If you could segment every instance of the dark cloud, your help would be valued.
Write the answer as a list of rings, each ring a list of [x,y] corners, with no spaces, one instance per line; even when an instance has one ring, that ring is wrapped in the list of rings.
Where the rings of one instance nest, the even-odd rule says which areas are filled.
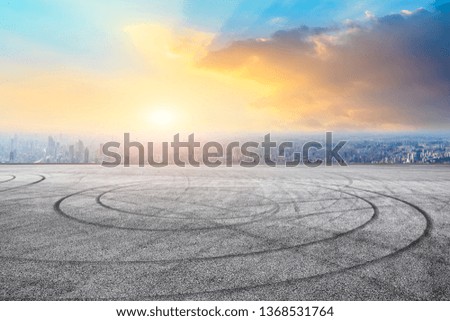
[[[349,23],[340,28],[310,28],[305,26],[295,29],[277,31],[270,39],[238,41],[224,49],[209,53],[202,63],[205,67],[240,73],[244,77],[278,85],[281,89],[274,95],[261,98],[255,105],[264,108],[275,108],[282,114],[287,114],[294,121],[307,120],[328,127],[414,127],[450,129],[450,4],[438,2],[434,13],[423,9],[375,18],[366,23]]]

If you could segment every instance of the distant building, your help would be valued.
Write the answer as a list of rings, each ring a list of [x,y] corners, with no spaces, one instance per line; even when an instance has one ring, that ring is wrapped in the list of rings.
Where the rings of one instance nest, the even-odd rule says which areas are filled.
[[[69,148],[69,162],[71,163],[75,163],[75,150],[74,145],[70,145]]]
[[[84,163],[89,163],[89,149],[86,147],[84,151]]]
[[[83,142],[80,140],[79,139],[76,145],[75,158],[75,162],[77,162],[78,163],[83,161],[84,157],[85,148]]]

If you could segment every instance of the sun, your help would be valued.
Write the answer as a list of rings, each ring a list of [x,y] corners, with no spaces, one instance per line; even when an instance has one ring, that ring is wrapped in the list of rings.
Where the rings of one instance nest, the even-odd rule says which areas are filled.
[[[165,127],[173,123],[175,119],[175,116],[173,112],[167,109],[156,109],[150,113],[150,115],[149,119],[152,124],[157,126],[164,127]]]

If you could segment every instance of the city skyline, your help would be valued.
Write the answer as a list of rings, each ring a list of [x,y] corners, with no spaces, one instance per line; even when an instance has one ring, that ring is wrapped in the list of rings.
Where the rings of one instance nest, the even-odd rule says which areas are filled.
[[[392,134],[383,136],[371,135],[361,135],[346,136],[341,134],[336,136],[336,140],[344,140],[345,144],[342,149],[342,157],[347,164],[450,164],[450,134],[442,135],[419,134],[399,135]],[[37,164],[41,163],[54,164],[99,164],[108,159],[103,152],[103,145],[107,142],[98,138],[91,138],[67,135],[31,136],[17,134],[9,135],[2,134],[0,138],[0,164]],[[271,148],[271,159],[279,166],[285,166],[286,162],[295,160],[294,152],[302,155],[302,145],[312,140],[324,144],[324,134],[306,135],[297,135],[285,136],[275,135],[274,141],[277,147]],[[224,147],[231,142],[236,140],[242,143],[250,139],[256,142],[264,141],[264,136],[243,136],[238,139],[234,137],[221,137],[217,142]],[[162,160],[162,141],[153,141],[153,156],[158,163]],[[233,163],[252,160],[237,149],[233,153]],[[293,142],[293,148],[286,149],[284,156],[279,155],[279,145],[285,141]],[[131,147],[131,165],[138,165],[137,150]],[[195,148],[195,160],[202,164],[202,148]],[[141,143],[145,151],[145,161],[148,162],[148,146],[132,137],[131,141]],[[259,147],[251,149],[263,160],[264,156],[264,149]],[[311,150],[311,158],[324,156],[323,151]],[[169,164],[174,164],[173,151],[169,150]],[[113,150],[122,155],[122,163],[124,153],[123,146]],[[182,159],[187,160],[187,153],[182,148],[181,153]],[[180,135],[180,140],[187,139],[188,135]],[[204,138],[200,140],[203,146],[207,140]],[[226,160],[222,156],[221,160]]]

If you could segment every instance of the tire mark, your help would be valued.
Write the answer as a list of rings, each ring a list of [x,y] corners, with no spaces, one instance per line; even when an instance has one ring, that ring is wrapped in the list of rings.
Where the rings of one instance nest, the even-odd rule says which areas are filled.
[[[387,255],[371,260],[338,270],[318,274],[306,277],[289,279],[275,282],[239,287],[228,289],[222,289],[206,291],[186,293],[173,294],[149,296],[145,299],[150,299],[154,298],[157,299],[180,298],[199,295],[223,293],[230,293],[242,291],[247,291],[264,287],[270,286],[289,285],[293,283],[318,279],[320,278],[333,276],[363,268],[373,264],[382,262],[395,257],[416,247],[422,243],[430,236],[433,229],[433,223],[432,219],[428,213],[416,205],[402,199],[392,196],[373,191],[350,187],[351,188],[377,194],[394,199],[414,208],[416,210],[426,219],[426,226],[421,235],[406,246],[399,249]]]
[[[17,178],[16,177],[15,175],[7,175],[11,177],[11,178],[1,181],[0,180],[0,184],[8,182],[13,180]]]
[[[208,257],[185,258],[175,259],[147,260],[119,261],[90,261],[68,260],[64,261],[39,259],[32,259],[13,257],[2,257],[0,258],[20,261],[29,261],[46,263],[87,264],[147,264],[151,263],[156,264],[166,264],[180,262],[199,262],[223,259],[237,258],[261,255],[265,254],[298,249],[304,247],[326,242],[332,241],[351,234],[366,227],[378,219],[379,215],[379,210],[377,206],[370,201],[360,196],[348,192],[344,192],[345,194],[352,195],[368,203],[373,210],[373,213],[369,220],[354,228],[334,235],[330,237],[289,246],[255,251],[251,252],[220,255]],[[66,199],[81,192],[77,192],[66,196],[57,201],[54,205],[54,210],[60,215],[69,219],[85,224],[97,226],[99,223],[88,222],[75,218],[64,213],[60,208],[61,203]],[[226,228],[226,226],[219,226],[217,227],[208,228],[206,229]],[[101,224],[100,227],[110,227],[106,224]],[[125,228],[127,229],[136,230],[135,228]],[[112,229],[117,227],[111,225]],[[202,230],[206,228],[198,228]]]
[[[40,179],[30,183],[22,185],[9,188],[1,190],[0,189],[0,193],[3,192],[12,191],[10,190],[15,190],[31,186],[39,183],[45,180],[46,178],[45,176],[41,175],[34,175],[40,177]]]
[[[403,203],[416,210],[425,218],[426,226],[421,235],[415,240],[410,243],[406,246],[396,250],[388,255],[364,262],[345,268],[301,278],[295,278],[274,282],[227,289],[221,289],[206,291],[185,293],[167,294],[149,296],[146,298],[155,298],[159,299],[168,298],[186,297],[200,295],[205,295],[215,293],[231,293],[241,291],[246,291],[263,287],[290,284],[297,282],[316,279],[348,272],[390,259],[407,251],[412,249],[422,243],[426,238],[430,236],[433,229],[433,221],[428,213],[416,205],[407,201],[394,196],[388,195],[379,192],[353,187],[350,188],[364,192],[371,193],[390,198]],[[374,204],[367,200],[366,201],[374,207],[374,212],[378,212],[378,208]],[[141,261],[145,263],[163,262],[168,260],[160,260],[158,261]],[[364,198],[355,194],[347,193],[345,194],[353,195],[364,200]],[[63,263],[61,262],[48,260],[49,263]],[[129,264],[129,262],[107,262],[110,263],[124,263]],[[183,259],[183,262],[188,261],[192,261],[192,259]],[[76,261],[78,263],[82,263],[84,262]],[[65,200],[64,198],[59,201]],[[69,261],[63,262],[68,263]]]

